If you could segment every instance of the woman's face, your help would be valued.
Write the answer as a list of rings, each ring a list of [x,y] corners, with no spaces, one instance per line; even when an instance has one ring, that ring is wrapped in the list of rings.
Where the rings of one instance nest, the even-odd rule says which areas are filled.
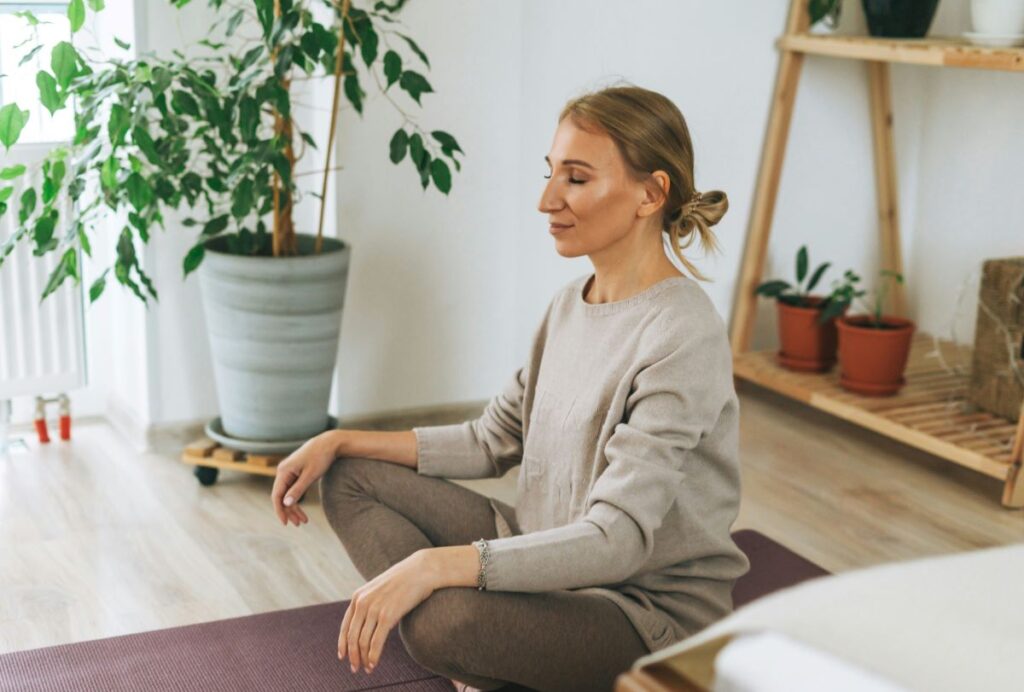
[[[564,256],[577,256],[599,252],[651,223],[650,217],[660,206],[647,186],[628,177],[625,165],[612,139],[606,133],[592,133],[577,127],[571,117],[565,117],[557,128],[550,154],[545,157],[550,174],[537,209],[548,215],[549,231],[555,239],[557,251]]]

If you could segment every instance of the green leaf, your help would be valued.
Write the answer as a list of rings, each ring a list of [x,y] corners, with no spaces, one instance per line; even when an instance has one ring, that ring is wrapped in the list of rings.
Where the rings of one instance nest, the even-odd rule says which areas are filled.
[[[30,61],[43,47],[43,44],[39,44],[34,47],[19,60],[18,65],[19,67]]]
[[[122,144],[130,126],[130,115],[127,109],[117,102],[111,105],[110,116],[108,123],[108,130],[109,136],[112,146],[118,146]]]
[[[27,10],[23,10],[14,13],[14,15],[22,18],[26,20],[30,26],[35,26],[40,23],[37,17],[32,12]]]
[[[223,214],[212,219],[206,223],[201,233],[204,236],[212,236],[220,233],[226,229],[229,221],[229,215]]]
[[[403,34],[395,32],[407,42],[410,47],[427,66],[429,68],[430,66],[429,61],[426,56],[412,38]]]
[[[358,113],[362,114],[362,97],[366,95],[359,85],[358,78],[353,75],[349,75],[344,78],[343,83],[344,93]]]
[[[122,40],[115,36],[113,39],[116,45],[125,50],[129,50],[132,45]]]
[[[86,255],[91,257],[91,244],[84,230],[83,224],[80,221],[76,224],[77,228],[76,233],[81,246]]]
[[[791,288],[790,284],[783,280],[774,280],[772,281],[764,282],[757,287],[755,293],[769,297],[777,297],[785,290]]]
[[[399,81],[399,86],[404,90],[420,105],[420,95],[429,92],[433,92],[432,87],[423,75],[411,70],[406,70],[402,72]]]
[[[118,184],[117,174],[119,169],[119,163],[114,156],[110,156],[104,162],[101,168],[101,173],[100,178],[102,187],[107,190],[113,190],[117,188]]]
[[[360,39],[359,43],[361,55],[365,64],[369,67],[377,57],[378,47],[378,36],[369,20],[358,23],[357,27]]]
[[[255,99],[249,96],[245,96],[239,104],[239,128],[244,142],[251,142],[257,138],[257,129],[259,122],[259,107]]]
[[[390,159],[394,164],[398,164],[404,157],[408,148],[409,140],[408,135],[404,129],[399,129],[394,134],[390,141]]]
[[[36,205],[37,197],[36,190],[32,187],[27,187],[20,197],[19,220],[19,224],[24,225],[27,220],[34,210]]]
[[[431,162],[430,171],[434,183],[441,192],[447,195],[451,187],[451,177],[450,170],[446,164],[440,159],[435,159]]]
[[[100,296],[102,294],[105,287],[106,276],[109,271],[109,267],[94,281],[90,287],[89,292],[90,303],[95,302]]]
[[[50,176],[55,186],[59,187],[66,173],[66,166],[63,160],[57,160],[53,162]]]
[[[238,73],[244,72],[248,67],[255,63],[261,55],[263,51],[263,46],[256,46],[248,51],[243,57],[238,69]]]
[[[175,90],[172,94],[171,105],[175,112],[199,118],[200,114],[198,104],[194,98],[189,94],[181,90]]]
[[[40,100],[42,104],[52,115],[63,106],[63,100],[57,91],[57,83],[53,76],[45,71],[39,71],[36,76],[36,80],[40,93]]]
[[[244,18],[244,10],[239,8],[231,17],[228,22],[225,33],[228,37],[232,36]]]
[[[801,246],[798,252],[796,269],[797,279],[798,283],[802,282],[806,275],[808,267],[808,254],[806,246]]]
[[[423,155],[426,153],[423,144],[422,139],[419,133],[414,133],[409,139],[409,152],[413,162],[419,171],[422,167]]]
[[[67,10],[67,17],[68,17],[72,33],[76,32],[83,26],[85,15],[85,8],[83,0],[70,0]]]
[[[25,172],[26,168],[24,165],[20,164],[1,169],[0,171],[0,180],[11,180],[21,175]]]
[[[156,166],[163,167],[164,163],[150,134],[142,126],[135,126],[132,131],[132,137],[134,142],[149,160]]]
[[[51,274],[45,288],[40,302],[52,293],[69,277],[78,280],[77,261],[77,251],[73,248],[68,248],[63,255],[60,261]]]
[[[116,248],[118,259],[124,265],[126,269],[130,268],[136,262],[136,255],[131,229],[126,225],[119,236]]]
[[[188,274],[196,269],[202,261],[204,256],[204,247],[202,243],[200,243],[193,246],[186,255],[183,262],[184,276],[188,277]]]
[[[821,277],[830,265],[830,262],[826,262],[819,266],[812,275],[806,290],[809,292],[814,288],[819,281]]]
[[[14,188],[12,187],[8,187],[4,188],[0,188],[0,203],[6,202],[7,199],[13,194]]]
[[[239,219],[244,218],[251,210],[254,203],[253,186],[253,182],[251,178],[244,178],[237,187],[233,190],[232,211],[232,215]]]
[[[452,151],[458,151],[464,153],[452,135],[444,131],[438,130],[434,130],[430,134],[441,144],[443,152],[450,155]]]
[[[39,251],[44,247],[48,245],[53,238],[56,219],[52,213],[39,216],[33,229],[33,240],[37,246],[35,251]]]
[[[402,71],[402,60],[399,54],[392,50],[388,50],[384,55],[383,64],[384,73],[387,79],[385,90],[398,80]]]
[[[24,126],[28,122],[29,111],[20,109],[16,103],[10,103],[0,108],[0,142],[4,143],[5,149],[9,149],[17,140]]]
[[[422,160],[419,169],[422,187],[425,190],[429,184],[430,176],[430,166],[432,162],[432,158],[428,151],[424,151]]]
[[[88,4],[91,9],[96,12],[102,11],[105,7],[105,3],[104,0],[88,0]]]
[[[79,74],[78,65],[80,58],[72,44],[66,41],[61,41],[54,48],[51,55],[51,68],[58,84],[62,89],[66,89],[74,77]]]
[[[129,201],[136,210],[140,211],[150,204],[152,197],[152,189],[150,185],[143,176],[138,173],[134,172],[127,178],[125,185]]]

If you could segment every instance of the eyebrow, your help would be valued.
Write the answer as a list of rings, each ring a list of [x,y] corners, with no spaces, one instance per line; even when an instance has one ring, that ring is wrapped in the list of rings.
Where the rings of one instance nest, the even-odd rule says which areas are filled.
[[[593,166],[585,161],[576,159],[566,159],[562,161],[562,165],[577,165],[596,170]],[[550,165],[551,163],[549,158],[546,154],[543,159]]]

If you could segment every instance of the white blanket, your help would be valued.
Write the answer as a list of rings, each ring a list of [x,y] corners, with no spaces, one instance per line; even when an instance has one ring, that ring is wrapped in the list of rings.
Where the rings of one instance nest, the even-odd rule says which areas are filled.
[[[814,579],[758,599],[693,636],[635,661],[633,670],[661,660],[710,689],[714,655],[741,632],[775,631],[828,653],[896,685],[923,690],[1022,689],[1024,678],[1024,543],[882,565]]]

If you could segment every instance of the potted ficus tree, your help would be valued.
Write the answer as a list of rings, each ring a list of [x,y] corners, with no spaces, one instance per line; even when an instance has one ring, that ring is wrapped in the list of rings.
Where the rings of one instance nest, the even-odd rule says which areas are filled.
[[[219,18],[201,44],[207,52],[199,57],[146,55],[133,59],[87,59],[72,42],[62,41],[52,49],[51,68],[37,74],[41,102],[51,113],[75,103],[75,134],[71,142],[53,149],[35,172],[16,165],[0,169],[0,215],[17,201],[17,229],[0,250],[0,264],[18,242],[33,243],[35,256],[56,251],[61,258],[50,277],[43,298],[69,279],[80,283],[80,252],[91,254],[90,238],[121,211],[128,220],[118,231],[115,258],[89,288],[90,302],[101,297],[109,274],[144,302],[159,295],[139,260],[138,249],[164,221],[164,212],[189,206],[181,225],[198,236],[183,260],[183,275],[199,270],[220,410],[219,431],[245,450],[258,443],[292,445],[329,427],[328,404],[350,258],[350,244],[324,235],[324,199],[341,92],[361,116],[364,97],[357,62],[369,74],[379,67],[390,101],[397,86],[419,105],[421,95],[434,90],[412,60],[430,68],[427,57],[412,38],[394,27],[405,0],[374,3],[372,9],[360,9],[348,0],[207,0]],[[295,179],[296,162],[317,142],[292,116],[291,82],[295,74],[333,79],[332,108],[319,193],[320,214],[317,232],[300,232],[293,224],[292,206],[301,191]],[[442,130],[424,131],[405,114],[405,121],[387,144],[391,162],[411,161],[425,190],[430,182],[447,195],[452,176],[444,156],[460,171],[455,152],[463,152],[454,137]],[[0,109],[0,144],[13,146],[29,115],[13,102]],[[72,32],[79,32],[88,13],[104,10],[104,0],[70,0],[67,10]],[[65,194],[76,201],[74,215],[64,219],[57,199]],[[26,187],[17,200],[12,199],[13,181],[26,175]],[[381,44],[382,37],[410,50],[407,56]],[[29,11],[21,14],[30,25],[37,20]]]
[[[811,293],[831,263],[826,262],[818,266],[808,279],[809,259],[806,245],[799,247],[796,258],[796,286],[784,280],[772,280],[761,283],[756,289],[756,294],[776,299],[777,319],[780,348],[776,355],[777,362],[784,367],[799,371],[826,371],[835,364],[837,344],[835,317],[847,307],[836,302],[832,296]]]
[[[915,324],[909,319],[883,313],[883,304],[891,282],[903,283],[902,274],[884,268],[880,273],[881,285],[874,293],[873,305],[864,304],[866,313],[839,317],[837,321],[839,339],[838,354],[840,369],[840,385],[849,391],[870,396],[894,395],[905,383],[903,375],[909,355]],[[832,295],[834,299],[848,304],[866,294],[865,290],[857,290],[856,285],[861,278],[848,269],[843,282],[835,287]]]

